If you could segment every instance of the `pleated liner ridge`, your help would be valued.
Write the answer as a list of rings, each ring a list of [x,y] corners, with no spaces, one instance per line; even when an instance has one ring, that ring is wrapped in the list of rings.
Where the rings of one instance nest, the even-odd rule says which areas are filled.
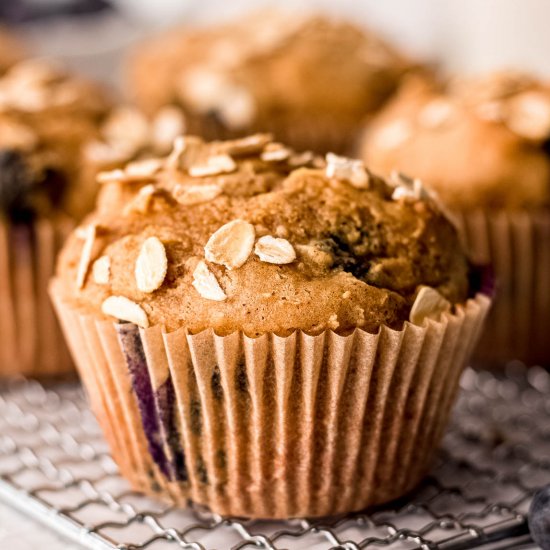
[[[0,218],[0,377],[23,375],[43,377],[62,375],[74,371],[74,367],[66,346],[48,295],[48,283],[54,272],[56,256],[64,241],[75,224],[69,220],[54,222],[47,220],[39,220],[30,224],[14,225]]]
[[[398,497],[413,488],[425,474],[445,426],[455,396],[461,371],[477,340],[490,300],[481,294],[439,321],[419,327],[407,323],[401,332],[382,327],[377,335],[358,330],[345,338],[329,331],[314,337],[298,331],[287,338],[269,334],[253,339],[238,333],[223,337],[207,331],[191,336],[183,329],[167,334],[159,326],[143,330],[134,325],[101,321],[72,309],[63,300],[53,283],[52,295],[75,360],[121,472],[137,490],[171,499],[183,506],[190,499],[224,515],[270,518],[326,515],[355,510]]]
[[[483,335],[474,357],[484,363],[501,363],[514,359],[520,359],[529,365],[537,363],[550,366],[550,210],[522,210],[511,212],[496,210],[491,212],[478,210],[459,214],[458,219],[463,231],[467,247],[474,262],[480,264],[492,264],[497,285],[495,300]]]

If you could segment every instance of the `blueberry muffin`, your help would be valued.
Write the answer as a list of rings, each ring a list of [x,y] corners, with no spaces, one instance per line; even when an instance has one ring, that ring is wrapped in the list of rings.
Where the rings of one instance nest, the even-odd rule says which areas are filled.
[[[400,77],[411,68],[411,62],[373,33],[363,31],[349,23],[330,19],[276,11],[259,11],[233,22],[202,29],[176,28],[138,47],[128,62],[127,92],[142,109],[150,113],[166,105],[182,105],[188,118],[188,130],[210,139],[242,136],[253,131],[271,131],[278,138],[299,149],[342,152],[350,147],[360,127],[360,122],[378,109],[397,87]]]
[[[550,322],[550,294],[546,291],[550,270],[550,154],[550,85],[527,75],[505,72],[474,78],[455,79],[443,87],[417,79],[410,80],[395,98],[380,114],[365,133],[361,150],[362,157],[375,169],[389,175],[395,170],[416,175],[438,192],[441,199],[454,213],[456,221],[462,228],[470,253],[476,262],[492,264],[497,280],[498,295],[486,335],[477,354],[481,360],[498,363],[512,359],[520,359],[529,363],[550,361],[550,349],[545,328]]]
[[[51,291],[67,340],[121,471],[136,488],[183,504],[190,498],[220,513],[270,518],[335,514],[390,500],[413,488],[427,469],[445,423],[462,368],[476,340],[489,300],[474,293],[467,261],[456,232],[426,188],[405,178],[394,186],[367,171],[362,162],[330,154],[325,159],[297,152],[262,133],[237,140],[206,143],[192,135],[178,139],[168,157],[130,163],[124,168],[99,174],[102,187],[96,209],[69,238],[60,256]]]
[[[68,75],[51,63],[40,60],[26,60],[14,65],[0,80],[0,258],[1,283],[0,288],[0,332],[5,338],[0,354],[0,376],[15,374],[56,374],[72,369],[67,352],[63,353],[62,341],[47,297],[47,281],[51,277],[55,255],[68,231],[93,205],[97,185],[94,178],[83,178],[80,168],[81,146],[97,134],[102,119],[108,111],[109,103],[102,90],[90,82]]]

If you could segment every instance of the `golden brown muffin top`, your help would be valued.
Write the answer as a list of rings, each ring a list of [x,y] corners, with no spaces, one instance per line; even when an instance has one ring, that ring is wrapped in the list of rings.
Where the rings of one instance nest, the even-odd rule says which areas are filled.
[[[467,262],[454,228],[419,182],[403,179],[392,185],[369,173],[361,162],[328,154],[326,161],[309,153],[299,154],[271,140],[269,135],[255,135],[241,140],[206,143],[193,136],[179,138],[170,156],[131,163],[124,169],[99,174],[102,187],[96,211],[70,237],[59,259],[56,284],[72,304],[94,314],[133,322],[142,326],[163,325],[168,331],[183,327],[194,333],[209,328],[223,335],[240,329],[250,336],[270,332],[284,335],[296,329],[314,333],[328,328],[344,334],[357,327],[375,332],[382,323],[398,329],[411,316],[420,323],[428,308],[439,312],[465,300],[468,291]]]
[[[47,216],[60,212],[73,216],[81,215],[83,206],[90,208],[90,204],[84,206],[79,187],[79,176],[82,145],[98,133],[100,121],[108,111],[110,105],[101,88],[79,77],[69,75],[50,61],[32,59],[15,64],[0,80],[0,212],[17,221],[24,221],[36,215]]]
[[[377,108],[396,87],[398,79],[409,66],[409,62],[373,33],[365,32],[351,24],[321,17],[263,10],[222,25],[201,29],[177,28],[149,41],[137,49],[129,64],[129,92],[143,109],[154,111],[164,105],[179,103],[189,112],[215,117],[230,129],[266,128],[271,119],[293,113],[302,117],[327,116],[356,120]]]
[[[420,177],[437,191],[445,203],[456,208],[489,207],[516,208],[546,206],[550,203],[550,158],[547,147],[550,139],[550,86],[525,75],[508,72],[503,72],[476,78],[460,79],[449,82],[445,89],[425,80],[410,79],[375,119],[365,135],[361,148],[361,156],[375,169],[383,173],[389,173],[395,169]]]

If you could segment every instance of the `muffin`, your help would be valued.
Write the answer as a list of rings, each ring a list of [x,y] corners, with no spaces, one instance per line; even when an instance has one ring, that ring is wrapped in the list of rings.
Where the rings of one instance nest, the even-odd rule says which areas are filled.
[[[463,365],[477,339],[490,300],[470,285],[469,266],[454,229],[427,191],[404,180],[395,188],[366,170],[362,162],[329,154],[326,161],[311,154],[297,153],[262,133],[238,140],[206,143],[190,135],[177,140],[169,157],[143,161],[100,175],[102,186],[96,209],[69,238],[59,258],[50,291],[75,361],[119,468],[135,489],[183,504],[189,499],[208,506],[216,513],[267,518],[326,515],[355,510],[395,498],[411,490],[426,472],[448,416]]]
[[[128,62],[127,93],[145,111],[151,113],[166,105],[182,105],[188,119],[188,131],[211,139],[238,137],[257,131],[270,131],[277,138],[300,150],[333,151],[342,152],[349,148],[356,137],[361,121],[378,109],[397,87],[400,78],[411,66],[411,62],[374,34],[363,31],[351,24],[322,17],[263,10],[222,25],[201,29],[175,28],[138,47]]]
[[[26,57],[26,50],[23,44],[8,30],[0,25],[0,75],[2,74],[12,66]]]
[[[550,86],[526,75],[506,72],[476,78],[455,80],[442,87],[417,79],[410,80],[372,124],[364,137],[361,150],[362,157],[375,169],[388,175],[394,170],[414,174],[435,189],[444,203],[454,212],[456,221],[461,228],[469,251],[475,262],[492,264],[497,281],[497,296],[485,336],[477,352],[479,361],[498,364],[511,359],[520,359],[524,362],[550,364],[550,349],[546,327],[550,324],[550,293],[547,288],[550,277],[550,139]]]
[[[122,167],[130,162],[168,154],[171,150],[174,140],[186,132],[186,120],[182,109],[175,106],[167,106],[160,109],[152,116],[148,116],[137,108],[122,104],[112,108],[99,127],[99,132],[84,144],[82,152],[81,165],[83,176],[87,181],[94,181],[94,186],[96,190],[95,179],[98,172],[111,170]]]
[[[0,280],[0,332],[4,341],[0,349],[0,376],[19,374],[32,375],[51,375],[64,373],[72,367],[47,296],[47,283],[53,272],[55,256],[67,234],[78,220],[93,206],[97,185],[94,178],[86,180],[80,170],[80,151],[83,144],[97,134],[100,122],[108,111],[108,101],[96,86],[79,78],[70,76],[51,63],[40,60],[27,60],[14,65],[0,80]]]

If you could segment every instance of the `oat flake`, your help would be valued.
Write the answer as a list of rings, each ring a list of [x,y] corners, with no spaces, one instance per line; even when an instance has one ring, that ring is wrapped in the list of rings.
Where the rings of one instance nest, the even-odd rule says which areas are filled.
[[[110,275],[110,258],[105,255],[97,259],[93,264],[92,269],[92,273],[93,279],[96,284],[104,285],[109,283]]]
[[[193,286],[203,298],[215,301],[224,301],[227,297],[227,296],[219,284],[215,276],[208,268],[205,262],[201,260],[197,265],[193,273]]]
[[[161,287],[167,272],[167,258],[165,248],[162,242],[156,237],[149,237],[143,244],[136,262],[135,269],[135,277],[138,289],[143,292],[150,293]]]
[[[417,295],[409,316],[410,322],[416,325],[422,325],[426,319],[438,319],[442,313],[450,311],[451,307],[451,303],[447,300],[434,288],[427,286],[422,286]]]
[[[76,283],[78,290],[83,288],[90,263],[97,230],[97,226],[93,224],[85,229],[86,234],[77,271]]]
[[[296,253],[292,245],[288,240],[281,238],[277,238],[267,235],[258,239],[254,251],[261,261],[280,265],[292,263],[296,258]]]
[[[240,267],[246,262],[252,251],[254,245],[255,235],[255,230],[253,225],[243,220],[238,219],[230,222],[219,228],[210,238],[205,247],[205,256],[207,260],[213,263],[223,265],[229,269],[234,269]]]
[[[143,328],[149,328],[149,323],[147,315],[140,305],[122,296],[111,296],[102,302],[102,312],[107,315],[114,317],[122,321],[125,321],[133,323]]]

